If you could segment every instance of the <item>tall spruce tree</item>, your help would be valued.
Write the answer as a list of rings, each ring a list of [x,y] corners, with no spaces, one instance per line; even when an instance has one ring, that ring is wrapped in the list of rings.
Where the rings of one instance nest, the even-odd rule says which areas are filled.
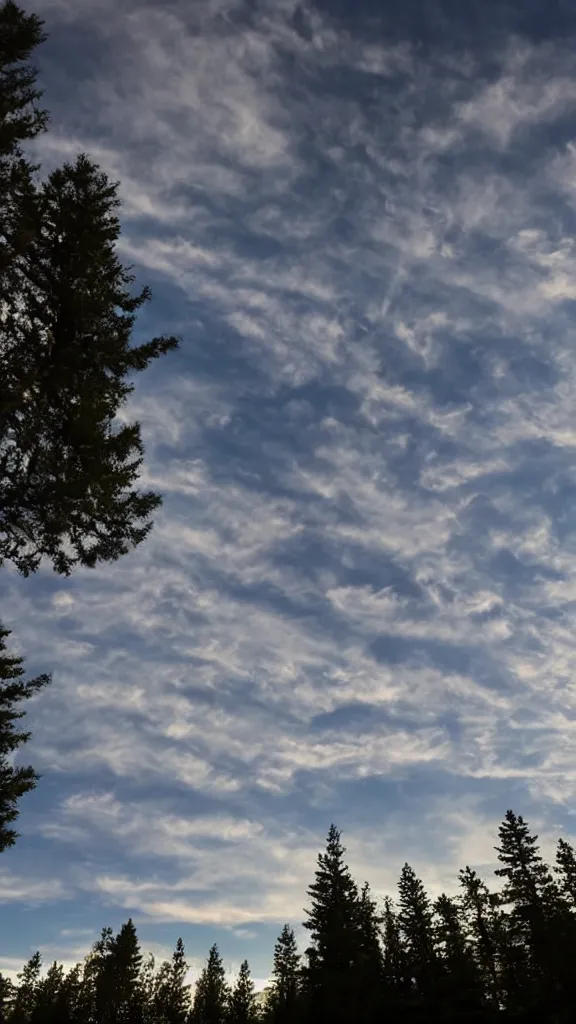
[[[358,933],[358,953],[356,965],[356,980],[358,1020],[369,1024],[381,1020],[384,974],[383,951],[381,941],[381,929],[384,919],[377,911],[377,905],[372,896],[369,885],[366,881],[361,889],[357,909]]]
[[[555,915],[555,943],[554,948],[557,952],[558,970],[561,975],[561,988],[562,994],[559,1000],[565,1020],[569,1020],[576,997],[576,982],[574,976],[574,964],[576,960],[576,852],[569,842],[560,837],[556,852],[556,863],[554,869],[562,901],[562,910]]]
[[[555,872],[558,877],[558,883],[564,898],[573,911],[576,911],[576,852],[570,843],[562,838],[559,838],[557,846]]]
[[[7,1024],[8,1019],[15,994],[15,989],[13,983],[0,972],[0,1024]]]
[[[108,968],[107,962],[111,954],[111,947],[113,939],[113,930],[109,927],[105,927],[85,958],[82,965],[82,975],[78,995],[78,1015],[83,1024],[91,1023],[105,1018],[108,991],[111,986],[109,981],[111,974]]]
[[[411,993],[412,986],[408,953],[404,944],[396,911],[391,897],[386,897],[384,901],[384,907],[382,927],[383,955],[383,983],[386,1002],[393,1008],[397,1008],[405,997]]]
[[[231,992],[227,1012],[227,1021],[231,1024],[255,1024],[257,1015],[256,1008],[254,985],[252,980],[248,961],[244,960],[241,964],[237,980]]]
[[[24,682],[23,659],[7,653],[6,638],[11,634],[0,626],[0,851],[12,846],[18,834],[12,826],[18,815],[18,804],[21,797],[36,787],[38,776],[32,767],[14,766],[11,755],[28,741],[30,732],[19,730],[17,726],[25,714],[21,707],[22,702],[27,701],[49,683],[50,677],[45,674]]]
[[[18,983],[9,1020],[11,1024],[30,1024],[37,1002],[42,962],[41,954],[37,951],[29,960],[18,975]]]
[[[495,871],[496,876],[506,879],[501,895],[501,904],[512,906],[515,913],[529,926],[555,910],[560,902],[558,890],[553,880],[549,867],[544,863],[537,844],[538,836],[531,834],[528,825],[520,815],[516,815],[512,810],[508,810],[499,830],[500,845],[496,847],[498,858],[503,866]]]
[[[506,940],[503,952],[505,962],[514,964],[516,999],[520,1000],[519,989],[523,990],[522,1000],[531,1011],[540,1012],[545,1006],[550,1010],[563,1002],[565,988],[572,985],[566,970],[562,945],[565,930],[566,908],[551,872],[540,854],[536,835],[531,834],[528,825],[521,816],[509,809],[499,830],[498,858],[503,866],[495,871],[496,876],[506,879],[500,895],[500,903],[511,908],[506,921]]]
[[[311,932],[312,944],[307,951],[308,962],[304,974],[309,1013],[314,1021],[321,1014],[335,1022],[348,1020],[356,1005],[357,991],[357,970],[360,948],[358,912],[359,895],[357,887],[344,860],[345,850],[341,843],[341,832],[332,824],[328,834],[325,852],[319,854],[315,879],[307,892],[312,903],[303,926]]]
[[[61,1024],[62,1016],[62,991],[64,980],[64,970],[61,964],[54,961],[49,968],[45,976],[39,980],[36,988],[35,1005],[30,1017],[30,1024]]]
[[[272,982],[268,996],[269,1018],[277,1024],[296,1024],[301,1012],[299,1004],[300,978],[300,958],[293,929],[289,925],[285,924],[275,946],[274,951],[272,975]]]
[[[196,985],[193,1007],[190,1019],[191,1024],[225,1024],[230,995],[221,956],[218,947],[215,943],[209,951],[207,962],[201,973]]]
[[[76,964],[63,978],[54,1006],[53,1024],[90,1024],[90,1018],[82,999],[82,964]]]
[[[481,976],[474,958],[472,946],[468,939],[465,922],[460,906],[454,899],[442,894],[434,903],[436,945],[442,970],[440,981],[440,1001],[444,1007],[445,1015],[456,1019],[479,1020],[486,1006]]]
[[[500,973],[499,938],[502,930],[500,921],[501,913],[497,906],[495,895],[490,893],[486,885],[474,870],[467,866],[459,874],[459,879],[462,890],[462,905],[467,924],[467,930],[471,940],[483,987],[489,1006],[497,1012],[503,1004],[503,994]]]
[[[413,994],[417,1003],[427,1007],[434,1004],[437,997],[437,990],[439,979],[439,964],[436,954],[434,938],[433,913],[430,900],[421,881],[407,862],[402,869],[398,885],[399,895],[398,901],[399,909],[398,919],[407,956],[409,976],[411,980]]]
[[[32,177],[37,167],[24,157],[22,146],[47,128],[48,113],[38,107],[37,102],[42,96],[36,85],[37,73],[30,60],[35,50],[45,39],[42,21],[34,14],[28,14],[10,0],[6,0],[0,7],[0,311],[11,296],[14,280],[11,272],[31,237],[24,209],[24,200],[32,190]]]
[[[95,1014],[99,1024],[142,1024],[144,1014],[143,1009],[143,996],[140,984],[140,971],[142,964],[142,956],[134,922],[130,919],[121,928],[118,934],[114,937],[110,929],[104,929],[101,938],[95,945],[93,959],[93,993]]]
[[[32,210],[32,238],[18,261],[18,279],[0,322],[0,554],[0,560],[11,560],[24,576],[36,570],[44,556],[58,573],[68,574],[76,564],[91,566],[120,557],[142,541],[151,528],[151,514],[162,502],[158,495],[133,489],[144,456],[139,423],[116,426],[116,418],[135,386],[129,377],[178,345],[177,338],[161,336],[138,346],[130,345],[137,310],[151,297],[146,287],[137,295],[130,294],[133,277],[119,260],[114,248],[120,232],[118,189],[85,154],[54,171],[37,191]]]
[[[159,1024],[185,1024],[190,1012],[190,986],[185,983],[186,976],[188,969],[183,941],[179,937],[171,961],[165,961],[160,967],[154,988],[153,1003],[155,1012],[154,1019]]]

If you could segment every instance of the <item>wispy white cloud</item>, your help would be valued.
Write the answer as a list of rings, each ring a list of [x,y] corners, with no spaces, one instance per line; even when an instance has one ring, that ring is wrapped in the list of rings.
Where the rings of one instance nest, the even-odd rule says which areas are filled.
[[[0,903],[9,903],[13,902],[32,906],[49,901],[56,901],[65,897],[66,891],[60,879],[52,878],[41,878],[23,877],[6,870],[0,874]]]

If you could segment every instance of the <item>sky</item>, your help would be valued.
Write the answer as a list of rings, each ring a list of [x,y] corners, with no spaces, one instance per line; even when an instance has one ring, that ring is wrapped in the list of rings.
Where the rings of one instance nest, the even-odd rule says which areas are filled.
[[[576,691],[572,677],[576,645],[576,244],[576,13],[571,2],[297,2],[293,0],[35,0],[50,35],[37,60],[52,128],[34,147],[46,171],[85,150],[122,186],[121,257],[155,296],[138,321],[135,341],[166,332],[181,335],[182,348],[143,373],[124,416],[141,420],[147,453],[142,482],[165,496],[147,542],[116,563],[58,578],[48,566],[27,581],[4,567],[0,581],[1,616],[30,674],[51,670],[54,683],[29,708],[33,738],[22,755],[43,774],[36,792],[22,802],[19,840],[0,865],[0,969],[14,972],[35,949],[70,964],[84,955],[102,927],[134,917],[144,949],[167,954],[181,934],[195,973],[214,941],[232,972],[246,955],[260,986],[268,975],[272,946],[285,920],[301,930],[307,888],[331,821],[341,827],[352,873],[380,896],[394,891],[401,865],[409,860],[434,895],[455,888],[458,869],[469,863],[490,879],[498,824],[509,806],[529,820],[550,855],[557,835],[576,838]]]

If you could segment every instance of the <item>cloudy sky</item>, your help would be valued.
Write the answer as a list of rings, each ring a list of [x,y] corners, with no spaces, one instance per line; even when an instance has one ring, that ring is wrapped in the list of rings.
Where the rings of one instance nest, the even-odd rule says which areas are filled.
[[[266,978],[271,947],[284,921],[299,925],[317,854],[332,820],[343,830],[352,870],[381,894],[392,891],[401,865],[409,859],[434,892],[453,886],[457,870],[467,862],[490,875],[496,826],[509,806],[528,817],[549,848],[558,834],[576,835],[576,695],[572,675],[576,644],[576,379],[574,314],[576,307],[576,16],[565,2],[456,3],[265,0],[36,0],[51,36],[38,60],[53,125],[37,147],[47,170],[85,149],[123,186],[122,255],[155,298],[139,321],[138,334],[180,333],[182,350],[141,376],[128,415],[142,419],[147,448],[145,483],[163,492],[166,503],[146,544],[116,564],[62,579],[47,569],[28,581],[2,570],[1,615],[31,672],[53,671],[53,685],[29,711],[34,738],[25,754],[44,775],[20,816],[21,841],[2,858],[0,965],[12,969],[37,948],[68,963],[83,955],[101,927],[134,916],[145,948],[163,951],[182,935],[194,964],[216,940],[231,968],[246,954],[258,979]]]

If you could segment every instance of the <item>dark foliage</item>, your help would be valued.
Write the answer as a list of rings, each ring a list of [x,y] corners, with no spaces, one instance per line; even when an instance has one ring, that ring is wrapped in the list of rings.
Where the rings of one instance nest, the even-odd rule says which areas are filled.
[[[11,634],[0,626],[0,851],[12,845],[18,834],[12,826],[18,815],[18,805],[20,798],[36,786],[39,777],[31,766],[14,766],[11,755],[29,739],[30,733],[19,729],[18,725],[24,714],[21,704],[31,698],[51,681],[48,675],[42,675],[24,682],[23,659],[10,654],[6,646],[6,638]]]
[[[24,576],[34,572],[45,557],[59,574],[69,574],[75,565],[91,566],[118,558],[145,539],[152,525],[151,515],[161,502],[160,495],[135,489],[144,456],[139,422],[118,424],[117,418],[134,388],[133,375],[178,345],[177,338],[161,336],[135,347],[131,342],[136,313],[151,296],[147,287],[132,295],[133,277],[118,259],[115,246],[120,233],[118,187],[84,154],[53,172],[45,182],[37,182],[37,169],[23,157],[21,145],[46,127],[46,115],[35,108],[39,95],[29,57],[43,37],[41,22],[9,1],[0,6],[0,561],[12,562]]]

